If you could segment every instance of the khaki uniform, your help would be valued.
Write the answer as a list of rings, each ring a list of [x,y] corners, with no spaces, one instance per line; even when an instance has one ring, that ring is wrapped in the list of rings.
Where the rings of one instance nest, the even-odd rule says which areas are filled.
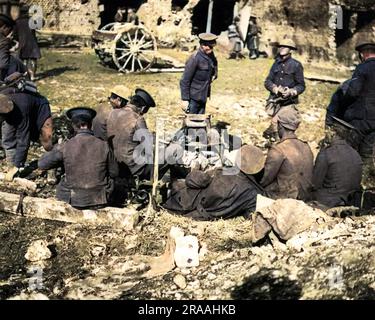
[[[288,136],[283,138],[280,142],[276,143],[269,151],[266,161],[264,175],[261,184],[272,198],[290,198],[302,200],[309,200],[312,185],[313,163],[313,155],[311,150],[307,143],[299,140],[294,133]]]

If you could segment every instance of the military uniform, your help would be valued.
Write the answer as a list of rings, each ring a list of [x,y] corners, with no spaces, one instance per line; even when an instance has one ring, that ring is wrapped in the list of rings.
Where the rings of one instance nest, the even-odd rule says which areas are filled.
[[[235,20],[233,24],[231,24],[228,28],[228,37],[231,44],[231,50],[229,58],[236,58],[236,59],[240,58],[242,48],[242,44],[243,38],[239,29],[238,22],[240,20]]]
[[[95,136],[105,141],[109,140],[108,139],[107,134],[107,121],[110,114],[112,110],[112,105],[111,107],[110,103],[106,102],[107,103],[103,103],[98,107],[96,116],[93,120],[92,126],[92,130]]]
[[[184,101],[189,101],[189,108],[188,106],[189,113],[198,114],[204,114],[207,98],[210,97],[211,85],[212,81],[218,77],[218,65],[216,57],[213,53],[209,55],[205,54],[201,48],[200,48],[191,56],[186,63],[183,75],[180,81],[181,99]]]
[[[7,96],[14,102],[14,110],[6,116],[2,126],[2,143],[7,155],[7,159],[17,167],[23,167],[27,157],[30,141],[38,141],[42,128],[47,119],[51,119],[51,112],[48,100],[43,96],[24,93],[12,93]]]
[[[375,58],[371,58],[358,65],[350,81],[344,98],[353,102],[348,106],[343,118],[343,119],[358,129],[365,137],[359,147],[360,154],[364,157],[371,157],[372,151],[372,147],[375,141]]]
[[[126,107],[118,109],[114,109],[110,112],[107,124],[108,139],[113,148],[115,159],[120,163],[124,163],[129,169],[132,175],[144,175],[149,168],[147,164],[153,164],[153,138],[147,127],[144,117],[139,114],[136,107],[129,103]],[[144,157],[141,153],[146,150],[146,154]],[[142,142],[143,138],[147,139]]]
[[[261,31],[259,27],[255,24],[249,24],[249,27],[247,35],[247,47],[249,51],[249,58],[254,59],[258,58],[259,56],[258,44],[259,40],[258,35]]]
[[[222,169],[216,169],[212,175],[199,171],[193,170],[186,178],[185,182],[174,182],[170,196],[164,205],[165,208],[179,214],[191,217],[198,220],[207,220],[224,219],[229,218],[250,212],[255,210],[256,204],[256,199],[258,194],[264,194],[264,190],[255,180],[252,176],[247,175],[240,171],[237,175],[224,175]]]
[[[272,198],[291,198],[305,201],[309,199],[312,185],[313,163],[313,155],[311,150],[307,143],[299,140],[295,134],[291,133],[272,146],[268,153],[265,166],[263,178],[261,184]]]
[[[361,187],[362,161],[358,153],[343,139],[335,138],[330,145],[320,150],[315,163],[313,175],[313,184],[314,190],[313,195],[313,199],[329,207],[332,207],[348,205],[348,198],[349,194],[356,191],[360,191]]]
[[[61,166],[65,168],[65,177],[60,183],[57,188],[57,198],[72,205],[74,207],[83,208],[87,208],[106,205],[113,189],[113,180],[118,174],[118,168],[116,163],[107,143],[93,136],[92,131],[84,129],[78,131],[74,137],[61,145],[56,145],[52,151],[42,156],[38,163],[38,167],[43,170],[47,170]]]

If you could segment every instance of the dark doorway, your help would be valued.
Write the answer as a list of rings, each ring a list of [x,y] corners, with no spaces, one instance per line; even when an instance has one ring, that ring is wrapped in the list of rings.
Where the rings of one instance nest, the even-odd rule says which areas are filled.
[[[212,17],[211,32],[218,35],[223,31],[227,30],[228,26],[232,23],[233,17],[234,7],[237,0],[214,0]],[[208,12],[209,0],[201,0],[195,7],[193,11],[192,21],[193,29],[193,34],[197,34],[206,31]]]
[[[172,0],[172,10],[177,11],[181,11],[186,5],[189,1],[190,0]]]
[[[146,2],[148,1],[146,0],[100,0],[99,3],[100,4],[104,5],[104,10],[100,15],[101,19],[101,23],[100,27],[102,27],[109,23],[110,23],[114,22],[114,18],[116,14],[118,8],[121,7],[125,9],[132,8],[136,10],[138,10],[141,5]]]
[[[358,16],[357,20],[356,29],[358,31],[363,28],[367,26],[371,23],[374,23],[375,21],[375,11],[366,11],[362,12],[358,12]]]
[[[353,36],[353,33],[350,27],[351,18],[353,14],[353,12],[349,10],[343,9],[343,15],[342,19],[343,23],[343,28],[341,29],[336,28],[335,33],[335,41],[338,48],[341,45],[346,41]]]

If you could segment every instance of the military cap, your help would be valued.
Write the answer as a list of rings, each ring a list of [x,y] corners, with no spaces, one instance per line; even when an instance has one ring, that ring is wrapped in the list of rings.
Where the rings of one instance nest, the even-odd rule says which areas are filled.
[[[299,126],[301,122],[301,118],[298,112],[295,108],[281,108],[279,112],[277,113],[278,123],[284,127],[284,128],[295,131]]]
[[[96,112],[95,110],[88,107],[81,106],[79,107],[75,107],[70,109],[66,112],[66,116],[71,120],[76,117],[83,117],[87,118],[91,120],[96,117]]]
[[[145,104],[146,107],[152,108],[156,106],[155,102],[151,95],[146,91],[142,89],[138,88],[135,91],[135,95],[141,98]]]
[[[264,167],[266,159],[262,151],[258,147],[250,145],[245,145],[238,149],[230,152],[227,158],[231,163],[236,165],[240,170],[246,174],[256,174],[260,172]]]
[[[129,96],[131,96],[131,90],[125,86],[123,85],[117,85],[111,89],[110,92],[124,99],[128,99]]]
[[[206,42],[216,42],[216,41],[218,37],[217,35],[210,33],[200,33],[198,36],[201,41]]]
[[[370,48],[375,49],[375,42],[370,40],[362,40],[358,42],[355,48],[356,51],[362,51],[362,50]]]
[[[14,27],[15,23],[15,22],[12,18],[7,15],[3,14],[0,14],[0,21],[1,21],[6,25],[10,27]]]
[[[297,50],[297,48],[295,42],[291,39],[284,39],[280,41],[278,45],[279,49],[281,47],[285,47],[289,48],[293,50]]]
[[[331,116],[331,117],[333,121],[332,127],[333,126],[338,125],[347,129],[354,130],[356,130],[356,128],[347,122],[335,116]]]
[[[14,105],[12,101],[7,95],[1,94],[0,95],[0,114],[2,115],[10,113],[13,109],[14,107]]]

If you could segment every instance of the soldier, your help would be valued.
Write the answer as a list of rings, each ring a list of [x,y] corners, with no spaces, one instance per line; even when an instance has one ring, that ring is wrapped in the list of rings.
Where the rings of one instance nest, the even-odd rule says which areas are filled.
[[[213,52],[213,49],[216,44],[217,35],[209,33],[203,33],[199,35],[200,43],[200,47],[187,61],[183,75],[180,81],[180,85],[182,104],[182,108],[186,113],[199,114],[204,114],[206,105],[207,97],[210,97],[211,83],[217,78],[218,74],[217,60]]]
[[[310,198],[312,176],[313,170],[313,155],[311,150],[307,143],[297,138],[295,133],[300,123],[300,116],[297,110],[292,108],[282,108],[278,115],[278,133],[280,141],[272,146],[268,153],[265,166],[264,175],[262,179],[261,184],[272,198],[291,198],[306,201]]]
[[[153,138],[147,127],[146,121],[143,116],[148,112],[149,108],[155,107],[155,102],[149,93],[142,89],[136,89],[135,94],[130,98],[130,102],[125,106],[120,108],[114,109],[110,112],[107,122],[108,141],[113,148],[115,158],[121,165],[120,169],[129,170],[132,176],[138,176],[141,180],[145,179],[149,180],[151,178],[153,158]],[[120,172],[120,175],[126,175],[126,172]]]
[[[4,14],[0,14],[0,81],[4,81],[7,77],[16,72],[23,74],[27,72],[27,68],[26,67],[21,60],[12,55],[10,52],[12,46],[12,42],[13,30],[15,23],[11,18]]]
[[[237,60],[243,57],[241,53],[243,40],[243,37],[239,28],[239,24],[240,18],[236,16],[233,21],[233,22],[228,28],[228,37],[232,47],[228,59],[235,59]]]
[[[23,60],[29,74],[31,80],[34,81],[35,79],[37,67],[37,60],[41,58],[41,54],[40,50],[38,46],[37,39],[35,34],[35,30],[31,30],[29,26],[29,8],[27,5],[23,5],[20,9],[20,17],[16,21],[16,23],[14,31],[19,42],[19,57]]]
[[[249,22],[249,24],[247,36],[247,47],[249,51],[249,58],[252,59],[257,59],[259,56],[259,50],[258,46],[259,40],[258,34],[262,33],[260,27],[258,27],[257,22],[257,17],[255,16],[251,16]]]
[[[265,82],[265,87],[270,93],[266,109],[268,114],[272,117],[272,122],[270,127],[264,132],[263,137],[277,139],[277,114],[280,108],[288,108],[295,109],[295,105],[298,104],[298,96],[304,92],[305,88],[305,84],[302,64],[298,61],[292,58],[292,50],[297,50],[295,43],[289,39],[284,39],[279,45],[279,54],[275,61]]]
[[[55,146],[53,150],[43,155],[38,163],[39,170],[47,170],[63,166],[65,170],[65,176],[61,181],[57,188],[57,198],[75,207],[82,209],[93,209],[107,205],[108,201],[113,190],[113,180],[118,174],[118,169],[117,164],[107,143],[93,136],[91,129],[91,123],[96,114],[95,110],[85,107],[79,107],[68,110],[66,114],[68,118],[72,121],[75,136],[66,142]]]
[[[105,141],[109,140],[108,139],[107,134],[107,121],[110,113],[113,109],[117,109],[125,107],[127,105],[130,94],[131,96],[131,92],[126,86],[118,85],[111,89],[110,97],[108,98],[108,102],[104,102],[98,107],[96,116],[93,120],[92,125],[92,129],[95,136]]]
[[[163,206],[174,213],[181,214],[200,220],[213,220],[223,218],[230,218],[241,214],[245,214],[255,210],[256,204],[256,199],[258,194],[264,194],[264,190],[255,180],[254,175],[258,173],[263,169],[265,159],[261,150],[256,147],[247,145],[233,153],[234,163],[238,169],[238,172],[228,175],[224,174],[223,169],[216,169],[210,173],[201,171],[194,169],[189,173],[184,181],[178,180],[172,184],[172,189],[169,197]]]
[[[348,130],[356,130],[353,126],[332,115],[332,120],[333,124],[327,129],[325,142],[329,145],[320,150],[315,163],[313,174],[313,195],[312,199],[328,207],[332,207],[349,205],[348,200],[349,195],[353,192],[361,190],[362,161],[359,155],[345,140]]]
[[[8,112],[3,115],[4,121],[2,125],[2,145],[5,150],[7,162],[11,167],[5,178],[9,181],[13,180],[14,176],[23,170],[27,158],[30,141],[40,141],[45,150],[48,151],[52,149],[52,136],[53,130],[52,117],[49,102],[45,97],[36,94],[20,93],[10,93],[6,95],[0,94],[0,101],[5,105],[14,105]]]

